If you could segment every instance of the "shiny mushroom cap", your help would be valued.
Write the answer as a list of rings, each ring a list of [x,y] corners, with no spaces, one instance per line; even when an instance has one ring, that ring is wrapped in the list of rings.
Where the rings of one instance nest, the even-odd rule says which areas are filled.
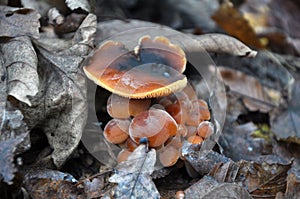
[[[186,86],[187,82],[185,75],[181,74],[185,71],[186,59],[184,51],[178,46],[173,44],[166,38],[161,36],[156,37],[152,40],[149,36],[145,36],[140,38],[138,46],[135,47],[133,51],[128,51],[122,43],[110,40],[102,44],[89,61],[89,64],[83,68],[85,73],[89,79],[93,80],[96,84],[106,89],[115,94],[125,97],[138,99],[159,97],[160,96],[165,96],[182,89]]]

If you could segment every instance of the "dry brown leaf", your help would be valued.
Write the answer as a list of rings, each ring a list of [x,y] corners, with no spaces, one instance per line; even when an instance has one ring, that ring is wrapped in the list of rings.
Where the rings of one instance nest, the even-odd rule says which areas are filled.
[[[225,0],[224,2],[214,14],[212,17],[217,23],[220,27],[221,27],[229,34],[237,38],[248,45],[250,45],[259,48],[263,48],[264,46],[260,41],[252,28],[249,24],[249,23],[243,16],[233,5],[229,0]]]
[[[300,96],[300,80],[296,80],[293,87],[291,95],[291,99],[287,102],[288,107],[287,108],[283,107],[279,107],[278,109],[273,112],[276,114],[272,114],[271,121],[271,128],[278,140],[283,140],[300,144],[300,130],[299,126],[300,122],[300,100],[299,102]]]
[[[217,67],[221,75],[224,82],[230,89],[230,91],[235,92],[244,96],[243,101],[247,108],[252,111],[256,111],[258,110],[262,112],[269,112],[273,108],[279,105],[281,98],[281,93],[275,90],[265,87],[254,77],[245,74],[239,71],[223,67]]]
[[[234,182],[242,186],[255,198],[274,198],[277,193],[285,190],[287,173],[290,168],[292,163],[287,161],[283,160],[277,156],[268,156],[262,157],[260,161],[254,162],[244,161],[244,160],[237,162],[229,162],[222,165],[217,165],[210,173],[217,181],[222,182]]]
[[[203,48],[209,52],[226,53],[238,56],[253,57],[255,57],[257,53],[256,51],[252,50],[240,41],[232,37],[222,34],[203,34],[205,35],[195,36],[193,37],[199,41]]]
[[[244,188],[237,184],[231,183],[221,183],[217,182],[214,178],[206,176],[203,177],[203,178],[184,191],[186,199],[191,199],[195,198],[204,199],[217,199],[222,198],[243,199],[250,199],[252,198],[249,194]]]
[[[260,197],[269,198],[274,198],[278,191],[285,191],[286,183],[287,172],[291,167],[291,163],[269,163],[265,161],[261,162],[262,163],[241,161],[242,162],[238,162],[239,168],[240,168],[235,182],[241,183],[245,188],[246,186],[248,190],[254,198],[262,198]]]
[[[39,21],[40,15],[35,11],[31,9],[25,8],[14,8],[10,7],[0,6],[0,37],[11,37],[28,36],[32,37],[36,39],[39,37],[39,29],[40,25]]]
[[[61,198],[78,199],[82,199],[86,198],[82,188],[79,188],[75,186],[75,184],[65,180],[53,180],[50,178],[35,178],[30,180],[29,180],[27,184],[25,184],[25,187],[29,194],[31,198],[36,199],[45,198],[54,199]]]
[[[25,133],[21,135],[20,135],[15,138],[12,138],[5,141],[0,142],[0,178],[1,182],[2,180],[8,184],[12,184],[12,181],[15,175],[14,173],[17,171],[13,162],[14,162],[14,159],[15,153],[19,144],[25,140],[23,139],[27,136],[27,132],[25,135]]]
[[[285,191],[285,193],[280,192],[276,194],[276,199],[295,199],[300,198],[300,183],[297,179],[294,173],[292,173],[288,175],[287,180],[287,187]]]
[[[36,95],[38,91],[39,83],[39,79],[37,69],[37,62],[38,62],[36,53],[32,45],[30,38],[26,36],[23,36],[10,39],[0,44],[0,48],[2,53],[3,53],[4,65],[6,67],[6,71],[3,77],[7,83],[7,94],[13,96],[18,100],[23,102],[30,106],[31,106],[30,98]]]
[[[193,39],[198,40],[199,46],[196,50],[202,49],[211,52],[226,53],[238,56],[254,57],[257,53],[256,51],[252,50],[244,44],[238,40],[234,38],[227,35],[221,34],[203,34],[205,35],[196,36],[190,35]],[[104,22],[98,23],[98,28],[96,39],[95,37],[96,42],[100,42],[114,35],[122,33],[127,33],[125,32],[136,29],[138,33],[144,31],[147,35],[147,27],[151,31],[152,28],[156,30],[156,34],[159,35],[160,33],[164,35],[169,32],[174,38],[174,31],[169,31],[173,29],[157,24],[143,21],[135,20],[130,20],[129,22],[125,22],[117,20],[112,20],[114,21]],[[195,47],[195,46],[185,46],[186,50],[193,51],[189,48]]]
[[[54,41],[45,38],[46,42],[36,41],[35,43],[38,50],[39,64],[39,71],[41,84],[39,92],[35,97],[31,99],[32,107],[27,106],[23,104],[18,104],[28,122],[29,127],[32,128],[36,125],[40,124],[47,136],[50,146],[54,149],[52,157],[56,166],[60,167],[66,160],[77,146],[81,138],[82,133],[87,117],[86,84],[86,79],[80,67],[82,62],[89,51],[93,42],[93,38],[96,28],[96,17],[90,13],[85,19],[75,34],[69,48],[64,48],[54,51],[47,50],[47,44]],[[57,45],[60,46],[60,42],[56,38]]]

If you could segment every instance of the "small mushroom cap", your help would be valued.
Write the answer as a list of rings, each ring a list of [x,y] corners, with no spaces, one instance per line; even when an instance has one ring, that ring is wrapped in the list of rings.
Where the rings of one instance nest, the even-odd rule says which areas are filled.
[[[179,158],[179,150],[173,146],[171,145],[163,148],[159,153],[159,159],[161,163],[164,167],[168,167],[172,166],[176,163]]]
[[[167,141],[169,137],[174,136],[175,136],[178,128],[176,122],[166,111],[158,109],[151,109],[146,111],[139,114],[133,118],[129,127],[129,134],[132,139],[136,142],[138,143],[140,139],[145,137],[148,138],[150,148],[151,147],[156,147],[161,145]]]
[[[111,143],[116,144],[120,144],[126,141],[129,136],[128,134],[128,130],[130,122],[129,120],[111,119],[106,125],[103,132],[105,139]]]
[[[165,37],[156,37],[152,41],[148,35],[140,39],[139,44],[133,51],[128,51],[122,43],[110,40],[101,45],[99,49],[95,52],[88,65],[83,68],[84,71],[88,78],[94,81],[95,83],[112,92],[123,97],[140,99],[145,98],[149,98],[169,95],[171,93],[183,89],[187,83],[187,79],[182,73],[185,69],[186,59],[183,50],[179,47],[173,44]]]

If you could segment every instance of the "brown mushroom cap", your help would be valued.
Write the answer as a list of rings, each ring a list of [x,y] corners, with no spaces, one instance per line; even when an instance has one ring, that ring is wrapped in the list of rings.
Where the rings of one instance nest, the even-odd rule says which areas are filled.
[[[93,80],[95,83],[112,92],[123,97],[141,99],[168,95],[173,92],[183,89],[187,83],[187,79],[182,73],[185,69],[186,59],[183,50],[179,47],[173,44],[165,37],[156,37],[152,41],[148,35],[140,39],[139,44],[132,52],[128,51],[122,43],[110,40],[101,45],[99,49],[95,52],[88,65],[83,68],[85,73],[89,79]]]
[[[120,144],[126,141],[129,136],[128,133],[128,129],[130,122],[129,120],[111,119],[106,125],[103,132],[104,136],[106,139],[108,141],[114,144]]]
[[[176,122],[166,111],[158,109],[152,109],[143,112],[134,117],[129,127],[129,134],[132,139],[136,142],[138,143],[140,139],[140,138],[147,137],[149,142],[149,146],[152,147],[156,147],[161,145],[166,142],[169,137],[174,136],[175,136],[178,128]]]
[[[108,113],[112,118],[125,119],[129,118],[130,116],[134,116],[148,109],[151,103],[151,99],[131,99],[125,98],[115,94],[111,94],[107,102],[107,111]]]

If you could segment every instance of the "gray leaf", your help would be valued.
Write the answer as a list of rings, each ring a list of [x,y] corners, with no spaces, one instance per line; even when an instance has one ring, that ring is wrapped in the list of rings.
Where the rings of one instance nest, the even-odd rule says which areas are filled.
[[[86,79],[80,67],[85,55],[89,52],[95,30],[96,22],[94,24],[96,17],[90,13],[86,18],[75,34],[81,33],[82,37],[76,36],[77,40],[71,47],[58,51],[52,52],[47,49],[47,43],[52,41],[45,37],[45,41],[39,40],[35,42],[38,51],[39,63],[39,71],[41,83],[38,94],[31,100],[32,107],[21,105],[22,110],[26,119],[28,119],[28,123],[31,128],[38,124],[41,124],[47,136],[50,146],[54,149],[52,157],[56,166],[60,167],[70,155],[77,146],[81,138],[82,132],[86,122],[87,116],[86,83]],[[57,45],[60,46],[60,40],[56,39]],[[62,43],[66,42],[63,39]]]
[[[74,9],[80,8],[88,12],[90,12],[90,6],[87,0],[67,0],[65,1],[67,5],[71,10],[76,10]]]
[[[214,33],[215,34],[206,34],[198,36],[193,36],[194,39],[197,39],[204,49],[210,52],[225,53],[232,54],[238,56],[255,57],[257,53],[256,51],[252,50],[240,41],[230,36],[222,34],[218,34]]]
[[[3,179],[5,183],[11,184],[14,177],[14,172],[15,174],[16,170],[14,163],[13,164],[15,152],[17,148],[17,147],[24,139],[28,134],[26,134],[28,133],[17,136],[16,138],[9,139],[0,143],[0,179]]]
[[[220,198],[226,198],[239,199],[241,198],[246,199],[250,199],[252,198],[247,191],[237,184],[229,183],[218,183],[214,178],[206,176],[183,192],[185,192],[185,198],[187,199],[191,199],[196,197],[200,199],[219,199],[221,195],[222,197]]]
[[[109,181],[114,183],[118,183],[118,185],[114,190],[114,197],[117,198],[161,198],[154,184],[151,179],[150,175],[154,172],[154,165],[156,161],[156,151],[152,148],[149,152],[145,145],[141,145],[135,149],[133,153],[128,157],[128,159],[122,162],[116,166],[116,170],[115,174],[110,177]]]
[[[3,141],[16,138],[18,136],[28,132],[28,129],[26,124],[23,120],[23,115],[20,111],[15,109],[12,105],[10,101],[7,101],[7,83],[8,79],[6,73],[7,75],[7,71],[3,63],[3,58],[4,57],[0,56],[0,78],[1,76],[0,83],[0,141]],[[28,133],[23,140],[21,144],[18,145],[17,152],[23,152],[30,148],[30,139]]]
[[[8,95],[10,95],[23,102],[30,106],[32,105],[28,96],[32,96],[36,95],[38,91],[39,81],[37,70],[37,57],[30,40],[28,36],[22,36],[24,37],[19,37],[11,39],[1,45],[0,44],[0,48],[3,54],[4,65],[6,68],[7,83],[8,85],[7,91]]]
[[[15,8],[4,6],[0,6],[0,36],[3,37],[8,37],[29,36],[37,39],[39,36],[39,29],[40,25],[39,20],[40,16],[39,13],[31,9],[25,8]]]

